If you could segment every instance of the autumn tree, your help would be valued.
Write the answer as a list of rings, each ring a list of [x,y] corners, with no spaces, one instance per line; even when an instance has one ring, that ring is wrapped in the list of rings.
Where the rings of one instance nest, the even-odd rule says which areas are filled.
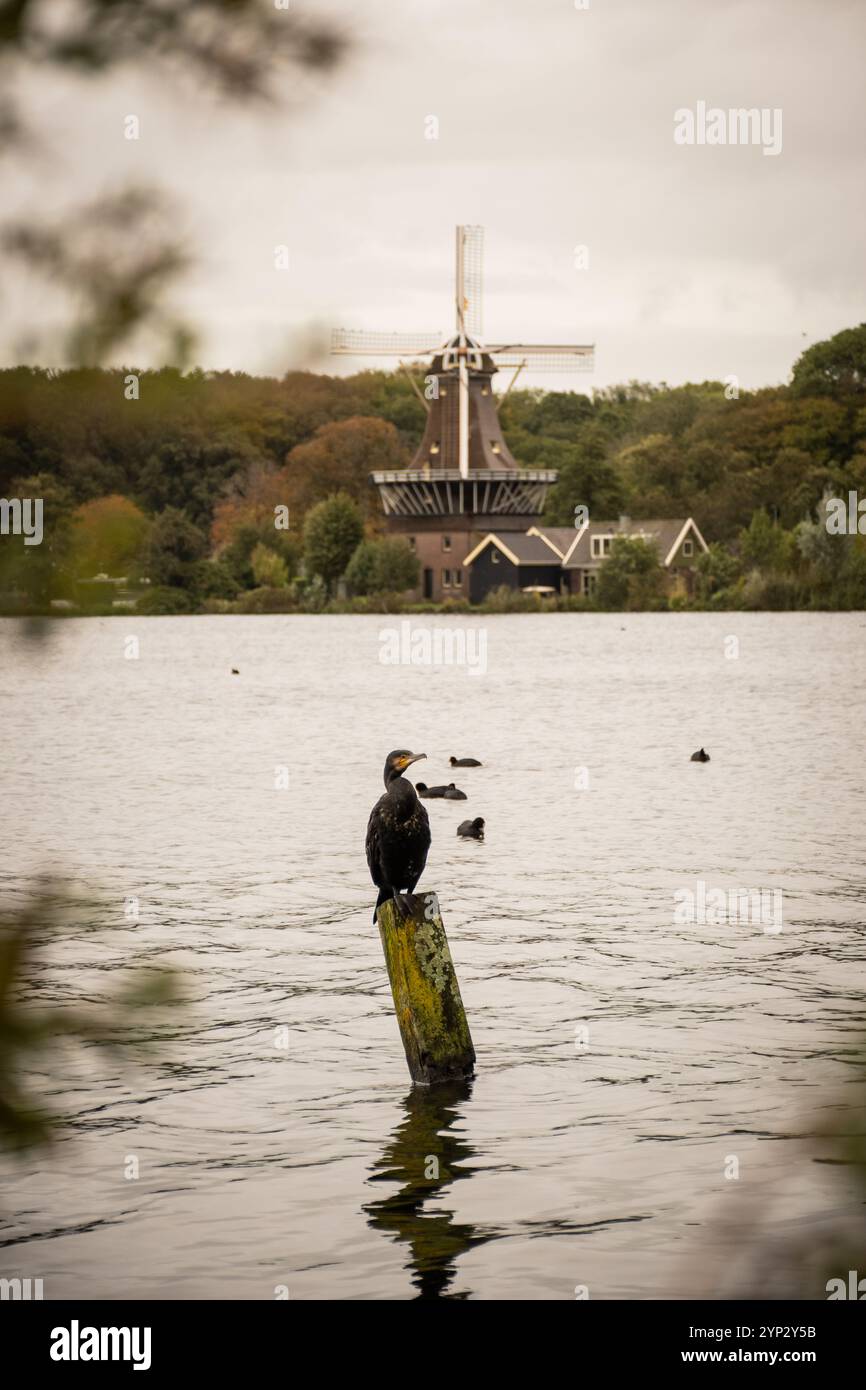
[[[115,494],[86,503],[73,514],[72,559],[76,573],[82,577],[91,577],[99,573],[115,576],[125,575],[139,556],[147,539],[151,523],[142,511],[128,498]]]
[[[373,471],[401,469],[408,465],[408,455],[394,426],[383,420],[357,416],[318,428],[312,440],[293,449],[288,457],[287,466],[292,514],[304,517],[311,508],[332,494],[341,492],[354,499],[364,514],[371,518],[379,516],[378,498],[368,479]]]
[[[258,530],[288,530],[292,522],[289,504],[289,477],[287,468],[278,468],[261,460],[256,460],[241,474],[236,476],[227,488],[225,497],[215,505],[211,534],[212,543],[218,549],[230,543],[241,526],[251,526]]]

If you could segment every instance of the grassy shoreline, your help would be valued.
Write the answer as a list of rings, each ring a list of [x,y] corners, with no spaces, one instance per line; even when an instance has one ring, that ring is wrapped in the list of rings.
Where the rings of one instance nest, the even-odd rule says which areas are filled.
[[[480,617],[558,613],[617,614],[644,612],[684,613],[699,612],[864,612],[863,606],[835,601],[813,594],[808,603],[734,601],[728,594],[706,601],[677,597],[641,607],[604,608],[588,599],[567,596],[545,599],[517,594],[510,600],[497,595],[477,606],[461,600],[438,603],[412,603],[400,601],[399,596],[359,599],[334,599],[315,607],[302,605],[274,590],[258,604],[243,601],[262,592],[251,591],[244,599],[233,601],[208,599],[174,611],[92,606],[85,609],[61,609],[38,607],[0,610],[0,619],[42,619],[65,620],[99,618],[118,618],[216,616],[403,616]]]

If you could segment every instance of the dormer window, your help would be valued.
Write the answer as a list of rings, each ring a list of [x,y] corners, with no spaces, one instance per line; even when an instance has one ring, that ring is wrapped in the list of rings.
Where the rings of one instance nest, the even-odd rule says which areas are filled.
[[[609,554],[613,538],[611,535],[596,535],[591,538],[591,553],[593,559],[600,559],[605,557]]]
[[[694,545],[693,540],[689,538],[683,541],[682,550],[683,557],[689,557],[693,555],[694,551]]]

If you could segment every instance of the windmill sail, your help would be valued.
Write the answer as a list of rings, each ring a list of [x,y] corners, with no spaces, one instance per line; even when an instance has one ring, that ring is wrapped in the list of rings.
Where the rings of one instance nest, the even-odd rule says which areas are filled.
[[[441,349],[445,337],[441,332],[421,333],[394,333],[360,330],[336,329],[332,331],[331,354],[340,355],[429,356]]]
[[[483,226],[466,226],[457,227],[457,330],[474,339],[482,338],[483,331]]]
[[[535,345],[506,344],[487,346],[485,350],[495,357],[498,367],[522,367],[531,371],[591,371],[594,366],[594,345]]]

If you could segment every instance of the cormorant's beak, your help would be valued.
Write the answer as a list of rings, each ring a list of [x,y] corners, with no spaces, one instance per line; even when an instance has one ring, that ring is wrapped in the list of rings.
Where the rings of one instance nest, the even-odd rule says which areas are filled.
[[[402,765],[404,769],[413,763],[426,758],[426,754],[422,753],[412,754],[404,759]]]

